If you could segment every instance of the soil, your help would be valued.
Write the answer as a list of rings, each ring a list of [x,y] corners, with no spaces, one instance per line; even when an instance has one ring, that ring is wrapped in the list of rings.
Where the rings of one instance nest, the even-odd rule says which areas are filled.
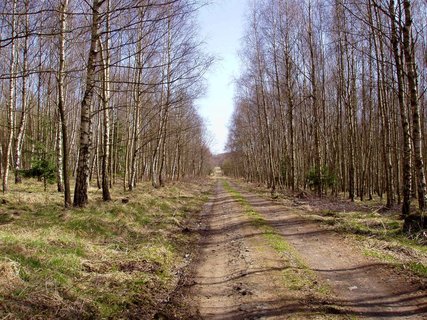
[[[198,254],[192,265],[192,269],[181,293],[185,302],[189,306],[183,319],[360,319],[427,319],[427,288],[422,281],[392,267],[365,256],[351,241],[336,233],[323,229],[317,224],[303,218],[292,203],[288,205],[265,199],[234,186],[263,218],[292,246],[307,266],[316,274],[318,281],[330,289],[330,293],[322,297],[309,288],[301,290],[292,290],[287,287],[283,275],[284,268],[290,268],[284,262],[282,255],[271,247],[261,231],[243,211],[243,207],[231,197],[218,181],[215,194],[204,210],[199,227],[202,237]]]

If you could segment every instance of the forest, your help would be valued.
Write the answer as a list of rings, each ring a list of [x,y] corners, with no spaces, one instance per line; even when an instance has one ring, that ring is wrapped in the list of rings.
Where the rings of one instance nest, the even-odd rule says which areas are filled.
[[[184,176],[195,176],[207,173],[210,153],[204,133],[204,124],[193,103],[203,92],[203,76],[214,59],[202,50],[202,44],[195,32],[195,12],[202,4],[195,1],[122,1],[100,0],[90,2],[73,0],[43,1],[1,1],[0,18],[1,93],[0,102],[2,178],[2,191],[8,192],[12,175],[15,183],[21,183],[23,176],[30,176],[56,181],[59,192],[64,192],[64,206],[85,206],[88,202],[87,190],[90,181],[102,189],[104,200],[111,200],[110,189],[119,179],[125,190],[132,190],[141,179],[149,179],[155,188],[163,186],[166,179],[177,180]],[[75,180],[74,197],[72,202],[71,177]]]
[[[0,175],[2,183],[0,197],[0,319],[140,319],[144,320],[259,319],[427,319],[427,193],[426,187],[427,120],[427,0],[0,0]],[[226,108],[232,113],[223,152],[216,155],[215,139],[222,139],[222,129],[203,113],[203,99],[215,104],[228,94],[224,87],[235,88],[225,106],[215,105],[214,111],[225,120]],[[217,91],[218,78],[224,83],[228,74],[231,80]],[[211,40],[206,31],[215,29]],[[242,29],[236,29],[241,15]]]
[[[417,207],[422,213],[426,207],[426,171],[424,160],[427,155],[426,140],[426,94],[427,60],[426,1],[345,1],[286,1],[272,0],[253,3],[248,18],[241,54],[242,64],[247,66],[236,82],[236,108],[233,116],[228,144],[231,158],[224,166],[225,173],[268,185],[273,192],[277,189],[314,189],[318,195],[346,193],[349,199],[371,200],[375,197],[385,198],[387,209],[401,204],[403,218],[409,214],[412,199],[417,199]]]

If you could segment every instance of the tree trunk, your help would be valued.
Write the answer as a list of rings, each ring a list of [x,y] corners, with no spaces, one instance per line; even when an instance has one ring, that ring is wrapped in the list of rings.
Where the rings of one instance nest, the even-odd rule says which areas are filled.
[[[81,105],[80,139],[78,165],[77,170],[73,205],[76,207],[82,207],[88,204],[88,187],[89,165],[90,155],[91,133],[91,116],[90,111],[95,85],[95,76],[96,62],[98,55],[98,47],[99,36],[98,29],[100,17],[99,10],[103,0],[93,0],[92,9],[91,40],[90,49],[88,59],[86,81],[86,87]]]
[[[401,62],[401,55],[399,51],[399,44],[397,34],[395,10],[395,5],[394,0],[390,0],[389,10],[391,21],[391,27],[392,31],[391,38],[393,52],[395,63],[397,82],[398,88],[397,92],[403,135],[403,157],[402,161],[403,181],[403,189],[402,216],[405,217],[409,215],[410,211],[412,175],[411,172],[411,147],[409,123],[405,106],[404,95],[403,72]]]
[[[17,1],[13,0],[12,20],[12,24],[11,55],[10,72],[10,76],[9,99],[7,105],[7,120],[8,136],[6,142],[6,148],[4,152],[4,161],[3,178],[2,182],[3,192],[7,192],[9,189],[8,183],[8,179],[10,163],[11,152],[13,139],[14,123],[14,116],[13,111],[15,103],[15,74],[16,54],[15,50],[16,15],[15,17],[16,9],[16,5]]]
[[[110,43],[109,39],[110,35],[110,0],[107,0],[106,30],[106,36],[105,47],[103,48],[101,37],[99,40],[101,57],[101,61],[103,69],[103,82],[102,86],[103,90],[102,96],[103,122],[103,138],[102,166],[101,164],[102,170],[101,174],[102,176],[102,182],[101,182],[103,198],[104,201],[111,201],[111,196],[109,188],[109,174],[108,174],[110,154],[110,56],[109,49]]]
[[[60,26],[61,30],[60,37],[59,63],[58,80],[58,108],[60,120],[60,128],[62,137],[62,172],[64,187],[64,206],[67,208],[71,206],[71,196],[69,174],[68,146],[69,146],[65,106],[65,86],[64,82],[65,72],[65,44],[66,40],[65,38],[67,26],[67,20],[68,0],[63,0],[61,4],[61,9]]]
[[[56,141],[55,145],[56,153],[56,169],[57,187],[57,191],[61,193],[64,192],[63,177],[62,165],[63,161],[62,143],[61,122],[61,121],[58,116],[58,124],[56,132]]]
[[[309,12],[308,33],[310,57],[310,70],[311,92],[312,103],[314,123],[313,125],[314,129],[314,144],[315,160],[314,158],[315,166],[315,173],[317,181],[316,190],[319,197],[323,196],[322,195],[322,187],[321,164],[321,158],[319,130],[319,112],[317,92],[317,83],[315,53],[314,43],[313,36],[312,15],[311,10],[311,2],[309,5]]]
[[[405,59],[408,82],[408,86],[413,125],[412,130],[412,135],[414,150],[415,167],[416,171],[417,185],[418,203],[420,211],[425,211],[426,207],[426,203],[425,199],[426,193],[426,182],[423,157],[422,152],[421,124],[420,119],[420,108],[418,100],[417,68],[415,60],[414,43],[412,32],[412,24],[411,5],[410,0],[404,0],[403,3],[405,15],[405,24],[403,30],[403,50]]]
[[[15,162],[15,183],[21,183],[22,181],[20,174],[21,165],[22,157],[22,151],[24,139],[24,135],[26,127],[27,117],[27,86],[28,58],[29,27],[29,17],[28,13],[29,9],[29,1],[27,0],[25,2],[25,35],[23,53],[22,90],[21,117],[15,142],[15,152],[14,156]]]

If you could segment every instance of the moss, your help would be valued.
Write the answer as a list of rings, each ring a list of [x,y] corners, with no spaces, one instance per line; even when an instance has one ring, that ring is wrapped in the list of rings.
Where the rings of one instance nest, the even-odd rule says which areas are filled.
[[[420,276],[425,277],[427,277],[427,266],[421,263],[417,262],[412,262],[408,264],[409,269]]]
[[[373,257],[385,262],[394,263],[395,263],[395,259],[389,254],[388,254],[371,249],[364,249],[363,251],[364,255],[371,257]]]

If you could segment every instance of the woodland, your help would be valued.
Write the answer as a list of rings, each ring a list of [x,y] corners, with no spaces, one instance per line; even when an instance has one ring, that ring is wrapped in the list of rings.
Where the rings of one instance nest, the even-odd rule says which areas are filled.
[[[236,107],[233,116],[228,144],[231,159],[223,165],[226,174],[243,177],[248,180],[267,184],[273,193],[278,189],[296,190],[310,188],[319,196],[329,194],[336,195],[345,193],[350,200],[371,200],[375,197],[385,198],[385,208],[401,205],[402,216],[406,217],[413,211],[425,212],[426,206],[426,171],[424,159],[427,155],[426,141],[426,92],[427,62],[426,1],[375,1],[291,1],[267,0],[253,3],[248,18],[241,56],[245,69],[237,80],[236,91]],[[411,202],[416,199],[417,209],[411,209]]]
[[[385,318],[426,319],[427,231],[426,209],[427,105],[427,0],[248,0],[240,53],[240,73],[234,81],[235,99],[225,154],[213,155],[205,122],[198,109],[198,100],[206,94],[208,73],[219,60],[206,50],[206,42],[199,33],[199,10],[217,1],[199,0],[0,0],[0,176],[2,182],[0,200],[0,319],[202,319],[326,319]]]
[[[24,176],[56,181],[58,192],[64,192],[64,206],[82,207],[88,203],[88,184],[93,182],[102,191],[104,200],[111,200],[110,189],[119,178],[124,190],[132,190],[141,179],[149,179],[155,188],[163,186],[166,179],[177,180],[184,176],[195,176],[207,173],[210,153],[204,134],[204,125],[193,103],[203,92],[203,75],[214,59],[202,51],[202,44],[195,32],[195,13],[201,4],[196,1],[142,1],[126,0],[120,1],[102,0],[90,1],[64,0],[52,1],[14,0],[0,2],[0,18],[1,94],[0,98],[1,126],[2,191],[7,192],[10,188],[10,179],[14,179],[14,183],[21,183]],[[75,182],[73,201],[71,191],[71,176]]]
[[[102,189],[104,201],[112,199],[109,190],[119,177],[124,189],[132,190],[139,180],[150,180],[156,188],[186,175],[193,176],[207,174],[210,169],[210,154],[203,123],[195,107],[195,100],[203,94],[203,77],[214,59],[203,51],[203,45],[195,31],[195,14],[203,3],[199,1],[71,1],[2,1],[1,16],[1,93],[1,172],[3,193],[8,191],[10,174],[18,184],[24,176],[36,176],[45,180],[56,180],[59,192],[64,192],[64,206],[85,206],[88,201],[87,190],[90,181]],[[236,104],[228,142],[229,157],[224,173],[264,183],[275,192],[277,188],[295,190],[310,187],[319,195],[346,193],[351,200],[385,197],[387,209],[402,203],[402,216],[409,216],[411,200],[417,198],[419,211],[426,208],[425,147],[427,36],[425,27],[426,1],[286,1],[254,1],[247,17],[246,34],[242,40],[241,60],[246,67],[236,82]],[[72,201],[70,176],[76,182]]]

